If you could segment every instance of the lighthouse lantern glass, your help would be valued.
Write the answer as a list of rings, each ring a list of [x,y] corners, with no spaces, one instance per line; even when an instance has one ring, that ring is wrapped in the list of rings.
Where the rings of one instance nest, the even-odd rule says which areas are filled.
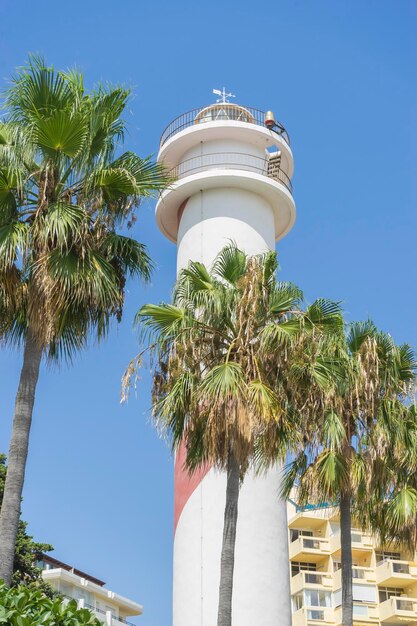
[[[214,121],[230,120],[235,121],[239,121],[249,123],[255,123],[255,120],[249,111],[243,107],[237,105],[225,103],[221,103],[219,104],[215,104],[208,107],[199,112],[195,119],[196,124]]]

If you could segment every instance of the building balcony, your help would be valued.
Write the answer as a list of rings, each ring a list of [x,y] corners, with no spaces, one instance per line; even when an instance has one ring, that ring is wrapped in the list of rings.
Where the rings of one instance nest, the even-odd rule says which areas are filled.
[[[379,614],[377,605],[371,605],[363,603],[353,603],[353,622],[354,626],[364,626],[374,624],[379,624]],[[336,626],[340,626],[342,623],[342,607],[340,606],[334,610],[335,616],[335,622]]]
[[[374,542],[372,536],[367,533],[362,533],[358,531],[353,530],[351,534],[352,544],[352,553],[354,557],[359,556],[365,552],[369,553],[373,550],[374,546]],[[340,553],[341,549],[341,536],[339,531],[330,536],[330,549],[332,554],[336,553]]]
[[[417,623],[417,598],[402,597],[392,597],[379,605],[379,617],[382,624],[386,623],[391,625],[398,624],[404,624]]]
[[[376,576],[374,568],[360,567],[356,566],[352,568],[352,577],[354,583],[364,584],[368,583],[374,585],[376,584]],[[342,575],[341,568],[334,573],[334,588],[337,589],[341,588],[342,584],[342,580],[341,575]]]
[[[309,562],[316,562],[315,557],[322,557],[326,555],[330,555],[330,547],[329,538],[300,536],[297,539],[290,543],[289,548],[289,552],[290,560],[297,560]]]
[[[333,574],[330,572],[318,572],[302,571],[291,578],[291,595],[295,594],[306,588],[316,588],[326,590],[332,589],[333,585]]]
[[[405,587],[417,583],[417,563],[392,559],[385,559],[376,565],[376,580],[378,585],[383,585],[389,587]]]
[[[120,616],[116,616],[110,611],[106,611],[92,605],[91,605],[83,600],[76,600],[78,608],[85,608],[91,611],[98,620],[107,626],[135,626],[132,622],[128,621],[125,617]],[[67,598],[70,600],[74,598]]]
[[[292,614],[292,626],[312,626],[318,624],[325,626],[330,625],[334,626],[336,624],[335,617],[335,613],[332,608],[322,607],[303,607]]]
[[[319,507],[310,509],[298,510],[296,514],[289,520],[288,528],[303,529],[315,529],[326,526],[330,518],[329,509],[324,507]]]
[[[284,185],[291,194],[292,192],[292,184],[290,178],[280,167],[280,159],[278,153],[271,153],[268,157],[262,158],[255,155],[237,152],[220,152],[216,153],[209,153],[193,157],[180,162],[177,166],[171,169],[169,173],[172,178],[179,179],[210,170],[241,170],[255,173],[269,178]]]

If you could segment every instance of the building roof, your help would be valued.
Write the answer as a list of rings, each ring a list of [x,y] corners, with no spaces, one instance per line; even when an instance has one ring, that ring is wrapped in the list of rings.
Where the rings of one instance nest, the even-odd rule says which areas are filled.
[[[99,586],[103,586],[107,583],[78,569],[47,554],[43,554],[42,558],[45,564],[50,564],[53,568],[57,568],[64,569],[69,572],[77,575],[90,581]]]

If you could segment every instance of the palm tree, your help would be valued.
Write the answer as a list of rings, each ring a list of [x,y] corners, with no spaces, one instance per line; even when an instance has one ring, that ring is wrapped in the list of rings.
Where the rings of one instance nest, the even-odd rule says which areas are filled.
[[[268,430],[278,425],[282,434],[275,453],[282,457],[295,438],[297,431],[292,426],[287,393],[296,379],[290,375],[290,363],[302,353],[307,340],[320,335],[320,328],[341,323],[338,306],[320,299],[305,310],[301,309],[302,293],[295,285],[276,281],[277,260],[275,253],[249,258],[232,243],[219,253],[210,271],[201,263],[193,262],[180,273],[175,289],[173,304],[145,305],[136,316],[141,326],[145,342],[155,354],[158,364],[154,373],[153,396],[153,411],[156,424],[170,437],[174,451],[183,442],[186,447],[186,467],[191,472],[204,465],[212,465],[227,472],[226,499],[220,569],[218,626],[231,626],[234,557],[238,511],[239,488],[251,463],[259,436],[266,440]],[[141,354],[128,370],[125,385],[142,356]],[[274,352],[270,352],[270,339],[275,332]],[[283,570],[287,576],[288,563],[283,563]]]
[[[408,546],[413,554],[417,544],[417,409],[415,404],[406,404],[397,399],[395,413],[390,405],[389,420],[381,420],[374,438],[376,452],[369,460],[369,479],[366,485],[366,496],[363,500],[360,513],[364,522],[374,534],[378,536],[380,545],[389,545],[393,542]]]
[[[288,466],[283,484],[283,495],[287,497],[296,485],[300,503],[305,504],[311,499],[316,502],[331,502],[338,506],[340,513],[342,596],[342,626],[353,626],[352,549],[351,528],[353,512],[361,512],[361,524],[365,527],[364,506],[369,510],[371,500],[375,501],[376,491],[372,494],[371,484],[375,483],[372,478],[382,442],[381,435],[383,430],[392,433],[404,414],[403,399],[409,395],[414,379],[415,357],[408,346],[396,346],[389,335],[379,332],[371,322],[352,324],[347,335],[338,335],[326,345],[327,355],[337,364],[332,373],[335,384],[335,393],[329,396],[323,413],[309,416],[312,426],[309,439]],[[386,482],[378,495],[385,501],[388,486]]]
[[[168,180],[160,167],[129,152],[116,156],[123,139],[125,126],[121,117],[130,92],[123,88],[100,87],[87,95],[84,89],[82,75],[75,71],[57,72],[38,58],[31,58],[27,66],[18,72],[5,94],[6,115],[0,126],[0,336],[3,343],[23,345],[23,365],[17,392],[4,495],[0,517],[0,579],[10,586],[33,407],[42,356],[51,359],[70,358],[86,345],[88,338],[95,334],[99,339],[105,336],[112,318],[121,319],[126,277],[138,276],[147,281],[151,271],[151,261],[143,245],[117,231],[128,219],[132,220],[140,199],[159,191]]]

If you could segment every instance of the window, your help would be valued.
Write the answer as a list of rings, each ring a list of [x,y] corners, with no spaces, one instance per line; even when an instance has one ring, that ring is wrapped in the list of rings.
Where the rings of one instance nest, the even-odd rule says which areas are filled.
[[[306,606],[319,607],[330,607],[331,603],[330,602],[330,597],[331,597],[329,592],[317,589],[309,589],[305,591],[305,602]]]
[[[361,543],[362,543],[362,534],[360,530],[352,529],[351,532],[351,538],[352,542]]]
[[[381,603],[393,597],[398,597],[404,594],[404,589],[400,588],[383,587],[379,587],[379,602]]]
[[[303,540],[303,547],[306,549],[311,549],[320,550],[320,541],[316,539],[313,539],[309,537],[304,537]]]
[[[393,552],[382,550],[380,551],[376,551],[376,559],[377,563],[379,563],[387,559],[400,560],[401,555],[397,552]]]
[[[353,583],[353,600],[366,603],[377,603],[377,591],[375,585],[357,584]]]
[[[306,572],[305,575],[305,581],[306,583],[315,584],[322,584],[322,575],[323,574]]]
[[[254,119],[250,112],[242,107],[228,104],[223,104],[213,105],[200,112],[195,119],[195,123],[200,123],[221,120],[232,120],[253,123]]]
[[[290,532],[290,538],[291,542],[293,542],[297,540],[300,536],[304,536],[311,537],[313,536],[313,532],[311,531],[296,529],[291,529]]]
[[[299,593],[293,596],[293,610],[296,611],[302,608],[303,606],[303,594],[301,593]]]
[[[409,568],[409,564],[407,563],[400,563],[402,562],[397,563],[393,562],[395,563],[392,563],[393,572],[395,573],[408,574],[410,573]]]
[[[361,616],[368,617],[368,606],[366,605],[358,605],[354,604],[353,607],[353,615],[357,617]]]
[[[86,590],[84,589],[77,588],[76,595],[78,599],[83,599],[85,603],[87,603],[90,607],[95,605],[94,604],[94,598],[92,594]]]
[[[308,620],[318,620],[323,621],[324,619],[324,611],[318,610],[310,610],[307,612],[307,616]]]
[[[400,598],[396,600],[396,606],[397,610],[402,611],[406,611],[413,612],[414,610],[414,603],[412,600]]]
[[[291,562],[291,572],[292,576],[298,575],[297,574],[301,571],[306,571],[315,572],[317,568],[316,564],[314,563],[300,562]]]

